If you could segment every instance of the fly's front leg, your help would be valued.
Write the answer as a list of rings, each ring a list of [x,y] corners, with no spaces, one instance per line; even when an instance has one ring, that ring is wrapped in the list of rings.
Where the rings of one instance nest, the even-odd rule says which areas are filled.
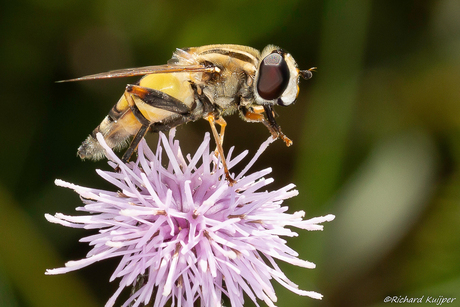
[[[275,139],[280,138],[285,142],[286,146],[292,145],[292,141],[288,137],[282,133],[281,128],[276,122],[274,118],[274,112],[271,106],[270,105],[266,106],[255,106],[250,109],[243,107],[240,108],[240,112],[242,116],[246,121],[251,122],[260,122],[264,124]]]
[[[271,105],[264,105],[263,107],[265,111],[265,113],[267,117],[268,124],[269,125],[265,124],[272,134],[273,136],[273,131],[277,132],[277,137],[281,138],[289,148],[293,143],[281,130],[281,127],[276,123],[275,118],[274,119],[275,114]]]
[[[271,126],[267,120],[264,115],[265,110],[264,110],[263,106],[254,106],[249,109],[245,107],[240,107],[240,111],[241,115],[245,121],[252,122],[260,122],[264,124],[275,139],[278,138],[278,132]]]
[[[213,134],[216,144],[216,151],[220,154],[221,160],[223,165],[226,178],[230,186],[232,186],[232,185],[237,182],[233,179],[232,179],[229,173],[225,158],[223,149],[222,145],[226,123],[224,119],[222,117],[216,118],[214,114],[210,113],[209,115],[204,118],[209,121]],[[221,129],[220,134],[218,133],[216,128],[215,125],[216,123],[220,125]]]

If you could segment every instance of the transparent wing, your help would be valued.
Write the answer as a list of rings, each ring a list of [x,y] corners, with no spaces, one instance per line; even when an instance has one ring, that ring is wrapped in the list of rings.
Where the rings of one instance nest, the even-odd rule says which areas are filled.
[[[144,67],[134,68],[115,70],[107,72],[90,75],[72,79],[57,81],[57,83],[78,81],[91,80],[103,79],[125,77],[134,76],[138,76],[157,73],[169,73],[192,72],[218,72],[218,68],[214,67],[207,67],[203,65],[158,65],[154,66],[148,66]]]

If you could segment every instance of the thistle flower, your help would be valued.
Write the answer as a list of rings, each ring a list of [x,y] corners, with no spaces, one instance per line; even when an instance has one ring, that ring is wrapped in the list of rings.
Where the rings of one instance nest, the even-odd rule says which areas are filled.
[[[56,179],[56,185],[73,189],[79,194],[85,205],[76,209],[90,214],[81,216],[70,216],[58,213],[53,216],[45,214],[48,221],[69,227],[99,230],[97,234],[82,238],[81,242],[88,242],[93,248],[84,259],[67,262],[64,268],[47,270],[46,274],[62,274],[82,268],[98,261],[114,257],[122,257],[110,280],[120,278],[119,288],[104,306],[113,306],[117,298],[124,288],[133,286],[135,290],[123,306],[139,306],[153,301],[153,306],[163,306],[169,301],[172,306],[194,306],[195,302],[207,307],[222,306],[222,296],[227,296],[232,306],[243,306],[245,293],[258,306],[258,300],[263,300],[270,307],[278,300],[271,283],[272,278],[296,294],[321,299],[322,295],[312,291],[301,290],[285,276],[276,263],[275,259],[306,268],[314,268],[315,264],[297,258],[298,254],[288,246],[280,236],[292,237],[298,234],[285,227],[290,226],[308,230],[322,230],[320,223],[333,220],[333,215],[303,220],[304,212],[286,213],[288,208],[281,205],[283,201],[299,194],[292,183],[276,191],[260,191],[274,179],[264,178],[272,169],[246,174],[253,164],[271,142],[271,138],[262,144],[255,156],[235,178],[237,182],[232,187],[228,184],[219,160],[210,148],[210,138],[208,133],[194,156],[183,156],[178,141],[173,139],[176,131],[172,130],[168,138],[161,132],[156,153],[151,152],[144,140],[139,144],[137,161],[124,164],[105,143],[100,134],[96,137],[104,148],[111,167],[118,170],[113,172],[96,170],[100,176],[117,187],[118,191],[114,192],[82,187]],[[229,169],[238,163],[247,155],[247,151],[231,159],[232,147],[227,158]],[[168,159],[166,168],[162,166],[162,155],[164,149]]]

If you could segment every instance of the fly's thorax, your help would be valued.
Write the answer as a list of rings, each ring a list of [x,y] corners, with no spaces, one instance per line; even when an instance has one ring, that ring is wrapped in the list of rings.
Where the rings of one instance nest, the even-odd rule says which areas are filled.
[[[252,97],[252,88],[260,56],[259,51],[253,48],[245,46],[228,44],[222,44],[218,45],[210,45],[198,47],[193,47],[185,49],[178,49],[173,56],[174,63],[183,64],[195,64],[216,67],[219,72],[194,74],[191,79],[196,84],[200,87],[211,102],[217,105],[222,109],[231,113],[236,106],[236,101],[243,97]],[[247,92],[251,93],[249,96]]]
[[[208,97],[211,102],[219,107],[225,115],[233,113],[237,108],[237,104],[241,97],[248,97],[247,93],[251,93],[250,95],[252,98],[252,77],[248,74],[252,73],[245,70],[240,66],[234,67],[231,70],[224,66],[220,69],[220,73],[214,78],[210,78],[201,84],[202,89],[204,94]],[[233,61],[230,57],[228,61]]]

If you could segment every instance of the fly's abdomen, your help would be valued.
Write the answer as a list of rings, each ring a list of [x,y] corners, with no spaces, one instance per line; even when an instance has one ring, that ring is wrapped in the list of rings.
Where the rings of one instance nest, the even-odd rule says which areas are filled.
[[[140,129],[141,125],[132,112],[124,96],[123,95],[110,111],[109,113],[87,138],[78,149],[77,155],[82,159],[90,159],[97,160],[101,159],[105,156],[103,148],[96,139],[96,134],[101,133],[109,147],[115,149],[120,149],[126,146],[130,137],[136,133]]]
[[[129,142],[130,137],[134,135],[138,132],[142,125],[135,117],[124,94],[100,124],[93,131],[82,144],[78,149],[77,153],[80,158],[98,160],[105,156],[103,148],[96,139],[96,134],[101,133],[109,147],[116,149],[120,149],[126,146]],[[157,90],[167,94],[179,100],[189,107],[193,104],[194,96],[189,82],[190,78],[188,73],[182,73],[178,74],[155,74],[147,75],[140,80],[140,86]],[[133,100],[136,106],[145,118],[152,124],[166,122],[181,115],[176,113],[152,106],[146,103],[136,96],[132,95]],[[124,93],[130,95],[129,93]]]
[[[193,105],[194,95],[190,85],[190,73],[176,73],[174,74],[153,74],[147,75],[141,79],[139,85],[142,87],[154,89],[173,97],[180,101],[189,108]],[[167,121],[171,117],[179,116],[179,114],[149,105],[138,98],[134,96],[135,103],[138,108],[145,117],[148,120],[152,123]]]

